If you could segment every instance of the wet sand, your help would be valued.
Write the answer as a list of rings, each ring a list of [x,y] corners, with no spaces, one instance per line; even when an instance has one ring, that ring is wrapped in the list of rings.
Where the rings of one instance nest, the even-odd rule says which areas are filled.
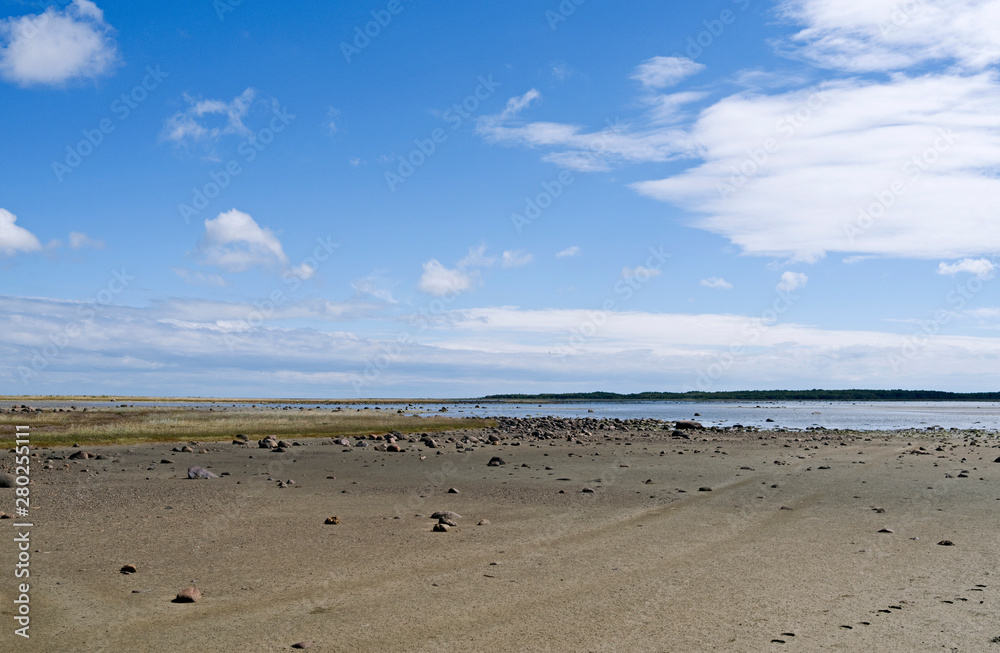
[[[67,460],[77,449],[38,450],[33,465],[31,644],[13,636],[13,577],[0,583],[1,649],[51,651],[285,651],[295,642],[314,641],[313,651],[986,651],[997,645],[1000,598],[1000,467],[995,439],[960,433],[784,433],[692,431],[689,439],[671,437],[671,430],[560,432],[540,440],[526,430],[499,434],[501,443],[457,446],[464,436],[487,437],[493,430],[436,435],[437,449],[403,439],[400,453],[333,444],[330,438],[303,439],[283,453],[226,443],[197,443],[191,453],[171,451],[173,443],[84,448],[104,459]],[[13,520],[3,519],[0,567],[14,569]],[[431,532],[439,509],[463,515],[448,533]],[[172,603],[177,592],[194,584],[204,595],[197,603]],[[190,465],[206,467],[220,478],[187,480]],[[13,489],[2,489],[0,510],[13,511]],[[136,574],[119,573],[124,564],[136,564]],[[494,455],[508,464],[487,466]],[[9,472],[11,453],[0,459]]]

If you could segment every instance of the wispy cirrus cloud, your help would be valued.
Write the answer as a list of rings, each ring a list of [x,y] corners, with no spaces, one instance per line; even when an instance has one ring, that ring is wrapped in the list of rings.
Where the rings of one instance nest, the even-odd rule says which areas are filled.
[[[163,139],[182,145],[204,142],[211,143],[223,136],[232,134],[245,136],[251,132],[244,122],[257,95],[256,89],[248,88],[228,102],[216,99],[199,99],[184,93],[183,99],[189,107],[172,115],[166,120],[162,134]]]

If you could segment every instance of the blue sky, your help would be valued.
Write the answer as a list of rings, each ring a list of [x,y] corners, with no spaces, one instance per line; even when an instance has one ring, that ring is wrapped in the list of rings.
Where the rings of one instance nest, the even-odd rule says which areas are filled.
[[[583,1],[470,3],[393,0],[295,6],[247,0],[180,2],[148,7],[124,2],[0,2],[0,355],[0,393],[343,397],[474,396],[500,392],[619,391],[768,388],[926,388],[967,391],[996,389],[1000,316],[995,274],[1000,237],[995,201],[1000,195],[1000,0],[815,0],[603,3]]]

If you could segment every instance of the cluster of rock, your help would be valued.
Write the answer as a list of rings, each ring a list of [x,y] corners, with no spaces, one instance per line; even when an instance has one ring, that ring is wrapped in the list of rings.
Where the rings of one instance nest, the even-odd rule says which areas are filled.
[[[297,441],[279,440],[273,435],[269,435],[258,441],[258,447],[262,449],[268,449],[275,453],[281,453],[294,446],[306,446]],[[240,445],[248,445],[249,439],[245,436],[239,436],[232,443]]]

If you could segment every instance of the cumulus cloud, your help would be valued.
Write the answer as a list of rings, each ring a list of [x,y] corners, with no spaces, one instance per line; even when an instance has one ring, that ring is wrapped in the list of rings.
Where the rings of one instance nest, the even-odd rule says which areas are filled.
[[[675,85],[684,79],[705,69],[704,65],[683,57],[675,57],[657,56],[647,60],[637,67],[631,78],[640,82],[644,87],[652,89],[661,89]]]
[[[15,224],[17,217],[9,211],[0,208],[0,253],[10,256],[18,252],[29,252],[38,250],[42,247],[36,236],[29,231]]]
[[[577,246],[571,246],[567,248],[556,253],[556,258],[571,257],[578,255],[581,249]]]
[[[710,277],[701,280],[700,285],[710,288],[728,290],[733,288],[732,284],[719,277]]]
[[[271,230],[260,226],[249,214],[233,209],[205,222],[205,231],[200,248],[201,260],[203,264],[216,266],[228,271],[239,272],[254,266],[270,266],[287,263],[287,259],[280,242]]]
[[[808,276],[803,273],[789,271],[785,271],[781,276],[779,283],[777,285],[778,290],[786,292],[790,292],[798,288],[805,286],[808,281]]]
[[[23,86],[40,85],[60,86],[72,81],[96,78],[111,73],[118,59],[113,29],[104,19],[103,13],[91,0],[76,0],[61,10],[50,6],[44,13],[8,18],[0,21],[0,77]]]
[[[423,264],[423,273],[417,286],[421,291],[438,297],[450,294],[457,294],[468,289],[472,286],[472,279],[469,274],[460,268],[452,269],[447,268],[436,259],[432,259]]]
[[[257,94],[256,89],[248,88],[229,102],[213,99],[198,99],[184,93],[184,100],[189,105],[187,109],[176,113],[168,118],[165,124],[162,137],[179,144],[188,144],[201,141],[211,142],[229,134],[247,135],[251,131],[242,121],[247,115]]]
[[[972,274],[982,279],[987,279],[992,277],[996,268],[995,264],[989,260],[984,258],[976,259],[965,258],[952,264],[940,263],[937,272],[938,274],[947,275],[955,275],[959,273],[967,273]]]
[[[499,257],[488,254],[486,244],[471,247],[466,255],[456,263],[455,268],[448,268],[437,259],[432,259],[423,264],[423,272],[418,285],[418,290],[437,296],[460,293],[474,287],[477,283],[481,283],[481,270],[493,267],[499,262],[501,267],[506,269],[526,265],[533,260],[532,254],[519,250],[505,250]]]

